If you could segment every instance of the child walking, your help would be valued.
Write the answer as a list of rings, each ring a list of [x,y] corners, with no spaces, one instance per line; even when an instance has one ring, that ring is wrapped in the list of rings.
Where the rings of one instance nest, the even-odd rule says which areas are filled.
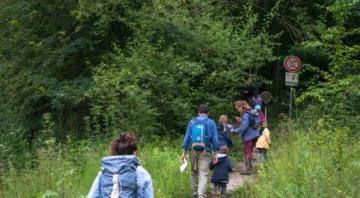
[[[269,148],[271,143],[270,136],[270,132],[266,126],[266,121],[264,121],[260,129],[260,136],[257,141],[256,144],[256,148],[257,148],[259,152],[259,156],[258,158],[260,162],[264,162],[268,160],[268,156],[267,151]]]
[[[218,134],[219,146],[223,146],[225,145],[229,148],[231,148],[233,145],[231,138],[231,128],[232,126],[228,124],[228,116],[224,114],[222,114],[219,119],[218,125],[217,126]]]
[[[222,146],[219,150],[218,158],[218,162],[214,164],[213,162],[210,166],[210,169],[213,170],[213,174],[210,182],[214,184],[214,194],[218,197],[225,198],[226,196],[226,188],[227,184],[229,181],[229,174],[232,170],[231,160],[229,159],[228,154],[229,148],[226,146]]]

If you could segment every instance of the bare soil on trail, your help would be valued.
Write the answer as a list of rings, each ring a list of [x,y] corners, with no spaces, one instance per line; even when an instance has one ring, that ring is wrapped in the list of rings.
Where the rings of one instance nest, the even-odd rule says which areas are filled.
[[[256,175],[254,174],[248,175],[244,175],[240,174],[240,170],[241,170],[245,169],[245,165],[244,162],[238,162],[236,167],[234,167],[234,169],[232,173],[230,173],[229,178],[229,182],[227,186],[227,192],[231,193],[232,192],[238,189],[243,186],[245,185],[243,184],[250,182],[250,183],[255,181],[256,177]]]
[[[227,185],[227,194],[230,194],[240,188],[246,184],[244,183],[249,183],[255,182],[256,178],[256,175],[254,174],[248,175],[244,175],[240,174],[240,170],[244,170],[245,169],[245,165],[244,162],[238,162],[233,168],[233,172],[229,174],[229,182]],[[212,195],[208,197],[210,198],[214,198],[217,196]]]

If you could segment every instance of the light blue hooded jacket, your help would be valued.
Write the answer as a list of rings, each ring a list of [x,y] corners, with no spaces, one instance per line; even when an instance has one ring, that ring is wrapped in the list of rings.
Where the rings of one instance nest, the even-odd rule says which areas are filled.
[[[244,142],[257,139],[260,135],[258,130],[251,127],[250,126],[250,113],[252,112],[248,112],[244,113],[241,119],[241,123],[240,127],[233,129],[232,128],[232,132],[237,134],[241,137]]]
[[[152,180],[150,174],[141,166],[139,164],[137,157],[134,155],[121,155],[119,156],[112,156],[104,157],[101,161],[101,170],[98,174],[95,180],[87,197],[90,198],[146,198],[152,198],[155,196],[153,195]]]

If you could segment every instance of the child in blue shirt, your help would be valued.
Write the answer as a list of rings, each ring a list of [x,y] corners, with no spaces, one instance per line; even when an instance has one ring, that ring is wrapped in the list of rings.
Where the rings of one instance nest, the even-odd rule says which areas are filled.
[[[228,156],[228,152],[229,150],[227,146],[221,146],[219,151],[218,158],[218,162],[214,164],[213,162],[210,166],[210,169],[213,170],[213,174],[210,182],[214,184],[214,192],[217,196],[221,195],[222,198],[226,197],[226,188],[227,184],[229,181],[229,174],[232,170],[231,160],[230,160]]]

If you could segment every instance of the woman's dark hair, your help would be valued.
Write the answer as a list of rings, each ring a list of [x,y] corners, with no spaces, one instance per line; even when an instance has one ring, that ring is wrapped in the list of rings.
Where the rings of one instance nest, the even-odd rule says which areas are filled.
[[[203,104],[199,105],[198,109],[198,113],[203,114],[208,114],[208,106],[206,104]]]
[[[137,152],[137,145],[136,136],[132,133],[123,133],[119,135],[119,138],[113,140],[111,144],[110,151],[110,155],[133,155],[136,150]]]

